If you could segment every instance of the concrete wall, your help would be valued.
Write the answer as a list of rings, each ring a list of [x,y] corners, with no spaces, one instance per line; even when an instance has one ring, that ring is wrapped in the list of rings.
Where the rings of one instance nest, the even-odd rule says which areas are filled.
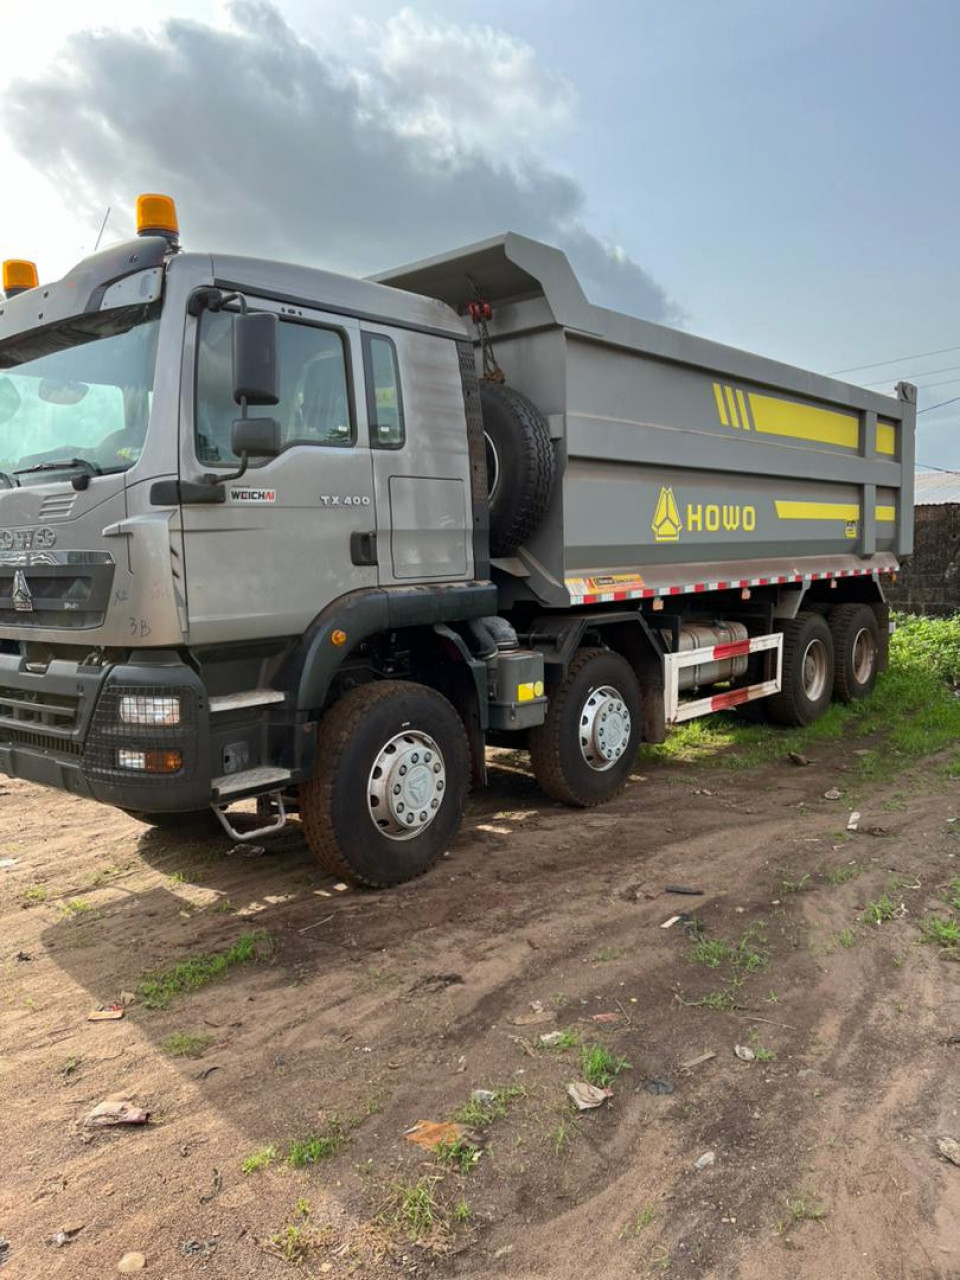
[[[960,504],[916,506],[915,513],[915,549],[913,555],[905,560],[897,583],[885,590],[892,606],[909,612],[933,615],[949,615],[960,611]]]

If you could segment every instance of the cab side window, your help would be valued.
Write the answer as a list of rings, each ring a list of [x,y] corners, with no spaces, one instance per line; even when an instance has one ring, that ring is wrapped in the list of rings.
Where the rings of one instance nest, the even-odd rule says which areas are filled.
[[[382,335],[366,333],[362,336],[366,395],[371,448],[396,449],[402,447],[405,439],[404,421],[398,364],[395,345],[391,339]]]
[[[280,423],[282,443],[350,447],[356,439],[347,371],[346,337],[338,330],[281,321],[278,327],[278,349],[281,383],[279,404],[255,411],[274,418]],[[200,321],[196,389],[196,439],[198,459],[206,463],[235,463],[230,441],[232,424],[241,412],[232,397],[232,313],[204,311]]]

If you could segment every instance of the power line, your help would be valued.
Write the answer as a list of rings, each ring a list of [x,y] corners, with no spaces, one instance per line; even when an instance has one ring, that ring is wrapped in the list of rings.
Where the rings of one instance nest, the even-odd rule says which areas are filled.
[[[960,364],[957,365],[947,366],[932,370],[917,371],[906,375],[900,375],[899,380],[908,380],[913,377],[923,377],[960,369]],[[888,385],[892,379],[892,375],[886,378],[875,380],[861,385],[868,387],[883,385]]]
[[[950,352],[960,350],[960,344],[946,348],[909,355],[905,355],[864,365],[851,367],[830,372],[825,376],[836,376],[840,374],[854,372],[883,366]]]
[[[925,407],[924,409],[918,410],[918,414],[924,413],[955,403],[960,402],[960,396],[958,396],[943,402],[930,406]]]
[[[932,389],[938,387],[949,385],[960,382],[960,378],[954,378],[956,379],[943,380],[928,384],[917,384],[917,389],[920,390]]]

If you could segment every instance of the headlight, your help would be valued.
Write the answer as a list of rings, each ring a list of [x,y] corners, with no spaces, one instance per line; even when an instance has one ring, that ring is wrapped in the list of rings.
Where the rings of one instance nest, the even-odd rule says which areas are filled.
[[[171,726],[180,724],[180,699],[176,697],[132,696],[121,696],[119,710],[120,721],[127,724],[158,726]]]

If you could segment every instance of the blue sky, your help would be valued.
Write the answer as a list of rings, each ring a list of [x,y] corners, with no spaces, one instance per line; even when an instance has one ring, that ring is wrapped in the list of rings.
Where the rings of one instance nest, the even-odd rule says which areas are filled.
[[[302,72],[316,86],[315,129],[262,120],[271,157],[289,139],[291,170],[313,161],[330,228],[325,265],[367,271],[503,229],[504,217],[579,254],[596,299],[668,319],[679,311],[692,331],[826,372],[956,345],[954,352],[890,364],[852,376],[880,384],[907,375],[922,385],[920,408],[960,395],[960,250],[957,240],[960,176],[954,159],[960,115],[960,5],[954,0],[809,0],[801,6],[751,0],[687,0],[681,3],[561,0],[416,1],[403,7],[380,0],[278,0],[276,10],[290,38],[317,56]],[[23,197],[18,211],[0,210],[3,254],[36,256],[62,270],[67,249],[87,248],[98,207],[124,200],[126,183],[176,182],[183,196],[185,233],[239,235],[247,252],[273,235],[278,210],[245,208],[252,189],[238,152],[236,193],[229,193],[230,165],[213,174],[219,153],[198,136],[227,89],[198,106],[198,122],[173,121],[181,149],[127,141],[115,151],[120,109],[104,95],[103,80],[121,88],[139,54],[127,7],[111,0],[83,7],[39,0],[16,17],[29,48],[0,114],[0,159]],[[227,35],[238,15],[216,1],[144,0],[137,10],[141,44],[158,43],[151,79],[163,81],[185,54],[162,25],[179,14],[223,35],[220,44],[193,27],[192,56],[234,57]],[[382,146],[393,130],[409,161],[392,179],[403,198],[371,215],[364,182],[350,172],[350,147]],[[960,402],[921,416],[918,458],[931,465],[960,467]],[[323,124],[357,105],[376,130],[343,138]],[[246,48],[275,45],[263,7],[248,19]],[[290,196],[290,248],[304,252],[294,205],[316,199],[306,179]],[[411,175],[426,169],[421,208]],[[73,81],[72,98],[58,93],[65,67]],[[464,174],[464,190],[448,180],[451,169]],[[150,89],[163,111],[163,83]],[[109,128],[89,128],[99,112]]]

